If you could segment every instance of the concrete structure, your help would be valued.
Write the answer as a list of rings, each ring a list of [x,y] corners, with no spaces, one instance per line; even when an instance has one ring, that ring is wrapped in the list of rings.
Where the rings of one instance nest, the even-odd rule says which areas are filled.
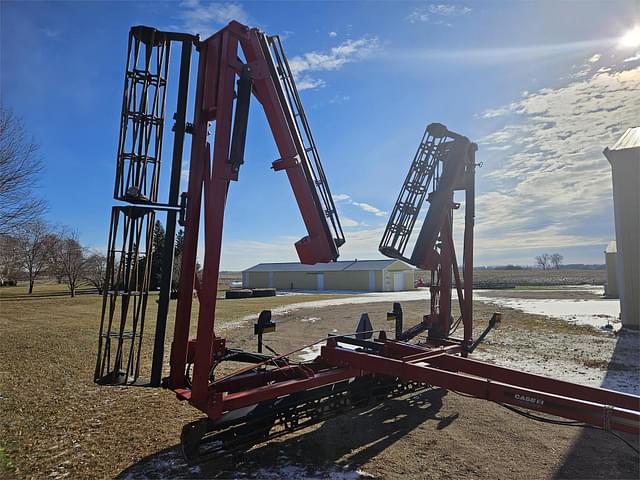
[[[640,127],[629,128],[611,149],[607,148],[603,152],[610,163],[612,170],[617,255],[616,258],[617,284],[620,296],[621,320],[624,327],[640,329]]]
[[[305,265],[298,263],[265,263],[256,265],[243,272],[243,288],[272,288],[290,290],[334,290],[357,291],[400,291],[414,289],[414,268],[400,260],[355,260],[353,261],[342,261],[312,265]]]
[[[607,272],[607,282],[605,286],[605,297],[610,298],[619,298],[619,294],[617,282],[616,256],[617,252],[615,241],[610,241],[605,251],[605,260]]]

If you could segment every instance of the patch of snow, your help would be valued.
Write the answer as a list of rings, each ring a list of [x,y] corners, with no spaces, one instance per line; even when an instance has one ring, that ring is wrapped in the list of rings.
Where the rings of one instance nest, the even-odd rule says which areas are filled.
[[[273,467],[257,469],[255,473],[256,478],[264,480],[327,480],[359,480],[367,478],[375,478],[374,476],[361,470],[354,470],[331,468],[327,470],[309,469],[297,465],[287,464],[282,464]]]
[[[272,316],[278,316],[287,314],[302,309],[312,308],[317,309],[332,306],[386,302],[410,301],[421,300],[426,302],[429,298],[429,289],[419,289],[417,290],[398,292],[378,292],[358,293],[352,296],[344,296],[344,297],[289,304],[271,309]],[[241,321],[248,321],[256,318],[256,314],[243,317]],[[343,294],[346,292],[334,292]],[[331,292],[321,292],[325,294]],[[319,293],[316,290],[315,294]]]
[[[302,350],[297,354],[301,361],[311,361],[315,359],[320,354],[321,348],[324,345],[320,343],[321,344],[316,344],[306,348]]]
[[[247,316],[240,320],[224,322],[225,323],[221,322],[219,329],[222,330],[229,330],[239,328],[246,326],[248,320],[258,316]]]
[[[593,299],[589,300],[551,299],[528,299],[493,297],[489,294],[484,292],[475,292],[475,298],[481,301],[504,307],[520,310],[526,313],[548,316],[556,318],[580,325],[588,325],[598,328],[611,323],[619,326],[620,302],[616,299]]]
[[[168,479],[185,476],[185,472],[188,472],[188,476],[196,476],[201,474],[201,467],[197,465],[195,466],[188,466],[176,448],[157,455],[137,466],[138,468],[131,470],[121,477],[124,480],[135,480],[141,478],[151,478]]]
[[[315,322],[320,320],[320,318],[316,317],[308,317],[300,320],[301,322],[310,323],[315,323]]]
[[[500,349],[491,351],[478,350],[473,354],[474,358],[504,367],[579,384],[603,388],[640,396],[640,332],[625,330],[615,336],[604,336],[601,340],[596,341],[596,336],[575,336],[569,339],[564,335],[550,335],[545,337],[536,351]],[[553,351],[558,349],[571,350],[579,354],[576,359],[554,358]],[[595,366],[588,366],[580,361],[580,356],[596,361]],[[599,362],[603,366],[596,366]]]
[[[301,361],[311,361],[320,355],[322,346],[326,345],[322,342],[318,343],[303,349],[297,354]],[[339,347],[351,350],[356,350],[359,346],[341,343],[340,342]]]

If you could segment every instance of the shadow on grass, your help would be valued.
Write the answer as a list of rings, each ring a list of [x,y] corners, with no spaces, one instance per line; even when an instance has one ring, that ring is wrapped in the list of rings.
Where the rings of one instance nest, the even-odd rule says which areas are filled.
[[[407,397],[385,401],[378,405],[354,410],[326,421],[310,431],[289,435],[280,439],[255,446],[246,456],[246,461],[234,467],[229,458],[215,460],[196,466],[188,466],[181,457],[178,446],[171,447],[143,459],[120,473],[116,478],[123,479],[148,478],[274,478],[331,478],[337,480],[347,479],[355,480],[358,468],[425,422],[436,421],[435,429],[444,429],[457,419],[458,414],[442,417],[438,415],[442,405],[442,399],[448,393],[442,389],[434,389]]]
[[[0,292],[0,301],[19,300],[38,299],[60,297],[70,297],[69,291],[64,291],[42,292],[35,292],[31,294],[25,293],[16,294]],[[94,288],[85,288],[83,289],[76,289],[76,296],[85,295],[98,295],[98,290]]]
[[[603,430],[583,429],[563,463],[556,472],[554,478],[563,479],[640,479],[640,457],[619,439]],[[608,365],[607,373],[601,387],[637,395],[640,382],[640,332],[624,329],[618,334],[613,355]],[[637,448],[640,444],[638,435],[617,433]]]

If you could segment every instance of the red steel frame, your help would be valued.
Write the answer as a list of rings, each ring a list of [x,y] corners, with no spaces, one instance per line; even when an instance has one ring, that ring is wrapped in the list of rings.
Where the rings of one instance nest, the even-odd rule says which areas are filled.
[[[225,339],[214,334],[215,310],[225,206],[229,182],[238,178],[238,174],[227,161],[231,138],[234,83],[244,66],[237,54],[240,46],[253,78],[253,93],[263,107],[281,158],[273,163],[273,169],[286,171],[309,234],[295,244],[302,263],[328,262],[336,259],[331,247],[331,239],[327,237],[306,176],[299,159],[293,135],[285,115],[285,106],[281,105],[259,38],[260,32],[256,29],[251,29],[232,21],[228,26],[198,45],[200,55],[193,132],[184,240],[175,331],[171,355],[170,387],[181,388],[187,384],[185,374],[195,274],[196,256],[202,203],[204,206],[204,242],[206,246],[202,277],[198,290],[200,304],[195,347],[191,402],[199,408],[206,410],[208,403],[208,381],[211,362],[224,353]],[[207,139],[210,122],[215,122],[215,138],[213,146],[213,161],[211,166],[211,148]]]
[[[234,83],[244,66],[237,54],[240,46],[252,73],[254,94],[263,106],[281,157],[273,165],[274,170],[286,170],[309,235],[295,245],[303,263],[335,261],[335,255],[325,231],[308,182],[298,159],[292,132],[281,104],[260,41],[260,31],[233,23],[198,45],[200,54],[189,180],[188,198],[179,295],[171,357],[169,385],[181,399],[186,400],[215,420],[226,412],[267,400],[360,376],[374,374],[427,383],[503,404],[509,404],[581,421],[607,429],[640,433],[640,397],[602,389],[582,386],[495,366],[466,358],[466,350],[471,341],[471,282],[464,281],[464,338],[461,342],[443,338],[419,345],[387,339],[383,331],[371,344],[377,347],[375,354],[343,348],[340,343],[350,343],[345,337],[328,338],[319,357],[307,364],[266,368],[280,357],[256,364],[214,381],[210,381],[210,369],[225,353],[225,339],[214,332],[216,298],[225,205],[229,182],[237,179],[237,173],[227,161],[231,136]],[[201,219],[201,205],[204,205],[204,239],[206,247],[202,280],[198,286],[199,308],[196,340],[189,340],[199,227]],[[471,278],[473,238],[473,188],[466,190],[468,204],[466,218],[464,263],[466,280]],[[210,122],[216,122],[212,156],[207,138]],[[193,364],[192,382],[186,376],[187,364]],[[451,282],[445,295],[450,298]]]

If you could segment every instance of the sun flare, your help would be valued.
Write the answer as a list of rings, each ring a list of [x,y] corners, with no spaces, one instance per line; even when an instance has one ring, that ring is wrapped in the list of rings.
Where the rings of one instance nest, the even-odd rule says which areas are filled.
[[[623,48],[634,48],[640,46],[640,26],[636,26],[625,33],[619,40],[619,46]]]

